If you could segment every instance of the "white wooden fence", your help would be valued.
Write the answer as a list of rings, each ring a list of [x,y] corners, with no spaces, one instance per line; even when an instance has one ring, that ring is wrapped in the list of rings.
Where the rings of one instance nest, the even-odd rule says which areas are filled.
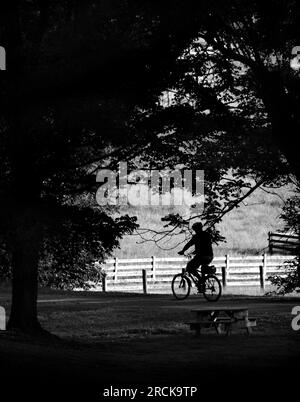
[[[185,267],[188,259],[184,257],[163,258],[151,257],[149,258],[127,259],[120,259],[116,258],[107,260],[101,267],[105,273],[101,286],[96,288],[96,290],[111,291],[131,291],[149,293],[171,292],[171,280],[175,274],[182,271]],[[222,282],[224,288],[229,287],[256,287],[264,291],[266,286],[270,284],[269,276],[276,274],[285,275],[284,265],[290,260],[294,258],[293,256],[275,256],[264,254],[260,256],[234,256],[214,257],[213,264],[217,269],[216,273]]]

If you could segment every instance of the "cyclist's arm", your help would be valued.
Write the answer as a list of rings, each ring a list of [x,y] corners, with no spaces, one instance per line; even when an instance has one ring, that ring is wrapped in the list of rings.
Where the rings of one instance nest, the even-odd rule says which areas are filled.
[[[194,245],[194,238],[192,238],[183,248],[180,253],[183,253],[192,246]]]

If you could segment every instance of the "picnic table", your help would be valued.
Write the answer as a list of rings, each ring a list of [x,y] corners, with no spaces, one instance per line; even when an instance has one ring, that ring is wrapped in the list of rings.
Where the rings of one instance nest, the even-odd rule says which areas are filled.
[[[214,328],[219,335],[225,332],[226,336],[231,334],[232,329],[236,328],[241,329],[246,329],[248,335],[250,335],[252,331],[252,327],[256,326],[256,318],[249,317],[248,307],[244,306],[235,307],[233,306],[214,306],[210,307],[204,307],[191,310],[191,312],[195,314],[195,321],[186,324],[189,324],[191,329],[196,331],[196,335],[200,335],[202,328]]]

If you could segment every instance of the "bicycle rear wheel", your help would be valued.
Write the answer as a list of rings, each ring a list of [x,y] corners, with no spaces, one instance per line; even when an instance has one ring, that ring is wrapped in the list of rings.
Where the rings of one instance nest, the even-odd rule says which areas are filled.
[[[207,301],[213,302],[217,301],[220,297],[222,292],[222,288],[220,280],[215,276],[213,275],[209,275],[205,278],[203,294]]]
[[[172,291],[175,298],[179,300],[183,300],[187,298],[189,296],[190,292],[191,284],[189,278],[182,274],[176,274],[173,279],[172,282]]]

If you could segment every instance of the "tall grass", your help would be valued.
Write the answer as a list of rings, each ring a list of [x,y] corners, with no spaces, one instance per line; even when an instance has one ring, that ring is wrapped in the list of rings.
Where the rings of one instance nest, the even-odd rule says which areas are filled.
[[[226,239],[226,243],[221,243],[214,247],[215,255],[234,254],[258,254],[262,253],[267,249],[268,243],[268,232],[283,229],[284,223],[279,217],[283,203],[283,199],[287,199],[291,194],[293,189],[289,187],[283,187],[272,191],[278,195],[271,194],[259,189],[246,200],[244,204],[227,214],[218,226],[221,233]],[[175,256],[182,247],[182,243],[186,238],[182,235],[175,236],[171,238],[167,237],[158,244],[151,241],[144,242],[137,234],[123,237],[120,245],[120,249],[115,250],[114,256],[121,258],[135,258],[148,257],[152,255],[163,257]],[[152,206],[136,207],[129,206],[124,208],[119,212],[126,213],[132,216],[137,216],[141,228],[156,230],[163,230],[164,223],[161,218],[171,212],[178,212],[178,209],[170,207],[156,207]],[[188,211],[181,208],[180,212],[187,213]]]

